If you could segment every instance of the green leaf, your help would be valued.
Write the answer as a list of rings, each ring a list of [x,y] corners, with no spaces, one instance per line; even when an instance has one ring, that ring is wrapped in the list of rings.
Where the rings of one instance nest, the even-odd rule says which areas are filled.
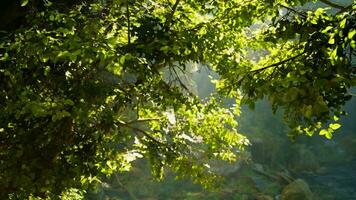
[[[312,105],[307,105],[309,106],[304,106],[303,111],[304,116],[309,119],[313,116],[313,109]]]
[[[353,30],[348,32],[348,37],[349,39],[353,39],[353,37],[356,33],[356,31],[354,28]]]
[[[331,26],[329,26],[325,28],[322,32],[322,33],[326,33],[330,30],[334,28]]]
[[[129,53],[126,54],[121,56],[119,60],[119,61],[121,65],[125,64],[126,61],[131,59],[134,57]]]
[[[334,114],[333,119],[334,121],[338,121],[339,119],[339,117],[335,115]]]
[[[320,135],[324,135],[328,134],[328,131],[324,129],[320,131],[319,134]]]
[[[331,139],[332,137],[332,132],[329,131],[325,136],[327,139]]]
[[[330,53],[329,51],[329,56],[331,57],[329,57],[331,61],[331,65],[332,64],[334,65],[338,58],[338,47],[337,45],[334,49],[331,49]]]
[[[333,123],[329,125],[329,128],[333,129],[331,130],[336,130],[340,128],[342,126],[338,123]]]
[[[346,18],[344,18],[340,23],[340,25],[339,23],[340,28],[345,28],[346,24]]]
[[[120,57],[119,61],[121,65],[125,64],[126,56],[124,55]]]
[[[330,36],[328,43],[331,44],[335,44],[335,40],[333,36],[331,38]]]
[[[21,0],[21,6],[23,7],[27,5],[29,0]]]
[[[328,129],[322,129],[319,133],[319,135],[324,135],[327,139],[331,139],[332,137],[332,130]]]
[[[0,54],[0,61],[4,61],[9,59],[9,57],[8,53],[6,53],[3,55]]]
[[[170,47],[168,46],[163,46],[159,49],[165,53],[167,53],[168,52]]]

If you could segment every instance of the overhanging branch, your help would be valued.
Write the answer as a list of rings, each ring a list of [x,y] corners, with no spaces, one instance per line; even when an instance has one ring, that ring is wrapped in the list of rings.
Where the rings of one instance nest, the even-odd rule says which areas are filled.
[[[139,128],[131,126],[131,125],[124,122],[117,122],[115,123],[118,127],[122,127],[130,129],[136,132],[140,133],[148,138],[155,143],[156,143],[162,146],[166,146],[168,145],[158,140],[149,134],[145,131]]]
[[[174,70],[176,69],[172,67],[173,70],[176,76],[176,81],[177,79],[179,83],[182,88],[191,96],[195,96],[188,88],[182,81],[179,76],[176,70]]]
[[[249,71],[254,74],[257,73],[258,73],[272,67],[276,67],[280,65],[282,65],[301,56],[305,53],[303,52],[287,59],[281,61],[267,66],[254,70]]]
[[[176,1],[173,6],[172,9],[171,13],[170,13],[165,22],[164,27],[165,30],[168,31],[170,26],[173,19],[174,13],[176,12],[178,5],[180,1],[181,0],[176,0]]]
[[[154,137],[152,136],[147,132],[146,131],[136,127],[134,127],[129,124],[124,122],[118,121],[119,122],[114,122],[115,125],[119,127],[130,129],[136,132],[141,134],[146,137],[153,142],[162,147],[166,148],[166,149],[174,154],[178,153],[172,148],[172,146],[166,143],[160,141]]]
[[[161,119],[158,118],[140,118],[142,119],[137,119],[130,121],[129,121],[124,124],[131,124],[138,123],[142,123],[150,121],[157,121]]]
[[[282,6],[280,7],[284,8],[294,13],[295,13],[304,18],[308,17],[303,13],[299,11],[296,10],[296,9],[280,4],[277,5]]]

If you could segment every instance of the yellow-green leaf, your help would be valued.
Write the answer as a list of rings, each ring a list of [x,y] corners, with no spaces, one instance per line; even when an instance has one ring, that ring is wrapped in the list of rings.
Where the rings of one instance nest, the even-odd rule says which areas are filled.
[[[330,128],[334,130],[336,130],[340,128],[342,126],[338,123],[333,123],[329,125]]]
[[[330,37],[329,41],[327,42],[330,44],[335,44],[335,41],[334,37]]]
[[[355,29],[353,30],[348,32],[348,38],[351,39],[352,39],[355,34],[356,34],[356,30]]]
[[[346,22],[346,18],[344,18],[340,23],[340,25],[339,23],[340,28],[345,28]]]
[[[328,134],[328,131],[324,129],[320,131],[319,134],[320,135],[324,135]]]
[[[28,4],[28,0],[21,0],[21,6],[23,7],[27,5]]]

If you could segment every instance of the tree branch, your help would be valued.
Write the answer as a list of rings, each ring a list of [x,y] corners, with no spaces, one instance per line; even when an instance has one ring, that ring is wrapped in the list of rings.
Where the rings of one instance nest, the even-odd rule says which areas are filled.
[[[351,96],[352,96],[356,97],[356,94],[355,94],[351,92],[346,93]]]
[[[137,119],[130,121],[129,121],[124,124],[128,124],[141,123],[151,121],[157,121],[161,119],[157,118],[144,118],[142,119]]]
[[[173,19],[174,13],[175,13],[177,8],[180,1],[181,0],[176,0],[175,4],[173,5],[172,10],[170,14],[167,18],[164,25],[164,29],[167,31],[168,31],[170,26]]]
[[[176,76],[176,81],[177,79],[179,83],[182,88],[191,96],[195,96],[188,88],[182,81],[179,77],[179,76],[176,70],[174,69],[176,68],[172,68]]]
[[[137,132],[142,134],[148,138],[152,141],[162,146],[167,146],[167,144],[161,142],[155,138],[153,137],[145,131],[141,129],[131,126],[128,124],[124,122],[115,122],[115,123],[118,127],[122,127],[131,129]]]
[[[119,127],[127,128],[137,132],[140,133],[145,136],[150,140],[160,146],[167,148],[167,150],[168,150],[174,154],[176,154],[176,152],[172,147],[172,146],[166,143],[160,141],[155,138],[145,131],[139,128],[138,128],[131,126],[128,124],[127,123],[118,121],[113,123]]]
[[[301,53],[296,55],[285,60],[283,60],[279,62],[263,67],[255,70],[251,70],[250,72],[256,74],[254,73],[258,73],[272,67],[274,67],[285,64],[286,63],[303,55],[305,53],[303,52]]]
[[[320,0],[320,2],[321,2],[335,8],[343,10],[341,9],[345,9],[345,7],[335,3],[328,0]]]
[[[302,17],[306,18],[307,16],[303,13],[292,8],[281,4],[277,4],[280,6],[283,8],[284,8],[301,16]]]

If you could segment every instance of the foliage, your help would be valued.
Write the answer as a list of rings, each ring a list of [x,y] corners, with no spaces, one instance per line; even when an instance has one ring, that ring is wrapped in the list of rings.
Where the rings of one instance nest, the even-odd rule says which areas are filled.
[[[231,73],[222,73],[222,89],[235,90],[240,87],[244,92],[244,97],[242,101],[253,107],[255,101],[267,96],[274,110],[280,107],[284,108],[285,118],[293,131],[289,134],[292,138],[303,133],[310,135],[320,129],[320,135],[324,135],[330,139],[334,130],[341,126],[335,122],[339,120],[340,116],[345,114],[341,107],[353,96],[347,90],[355,85],[355,67],[352,61],[355,54],[355,14],[353,5],[341,9],[336,14],[328,13],[326,9],[319,8],[314,11],[307,11],[302,9],[295,9],[284,4],[280,4],[284,9],[285,14],[272,17],[269,22],[265,21],[258,30],[249,29],[251,35],[247,44],[251,50],[261,56],[258,60],[248,59],[236,63],[238,70],[233,73],[233,69],[229,69]],[[336,121],[326,129],[322,126],[329,121]],[[251,52],[245,52],[244,57],[251,57]]]
[[[130,169],[131,162],[143,156],[149,158],[154,176],[161,179],[166,166],[183,177],[190,176],[197,182],[209,187],[216,176],[209,166],[209,160],[216,159],[234,161],[249,142],[245,137],[237,132],[235,119],[238,115],[240,102],[252,105],[258,99],[267,95],[274,108],[284,107],[287,121],[294,130],[293,136],[303,131],[310,134],[319,129],[331,119],[337,120],[342,113],[341,107],[350,97],[346,90],[354,85],[352,59],[355,46],[354,9],[350,7],[343,9],[335,16],[320,9],[308,12],[297,11],[289,7],[305,3],[306,1],[277,0],[263,1],[222,0],[210,1],[146,1],[112,0],[81,4],[65,9],[57,9],[56,4],[46,3],[44,9],[27,14],[27,24],[4,35],[0,44],[0,89],[2,93],[0,97],[0,171],[0,195],[15,193],[15,199],[32,195],[40,197],[59,196],[65,189],[85,187],[100,180],[100,176]],[[200,101],[181,80],[178,73],[187,73],[187,63],[199,63],[207,65],[221,77],[217,84],[220,94],[237,99],[235,108],[224,108],[219,96]],[[319,133],[328,137],[340,126],[332,123],[327,130]],[[256,22],[266,22],[256,31],[251,31]],[[258,60],[252,58],[252,51],[263,56]],[[281,8],[287,8],[287,15],[279,15]],[[21,5],[25,7],[32,1],[21,1]],[[170,72],[168,79],[163,74],[164,69]]]

